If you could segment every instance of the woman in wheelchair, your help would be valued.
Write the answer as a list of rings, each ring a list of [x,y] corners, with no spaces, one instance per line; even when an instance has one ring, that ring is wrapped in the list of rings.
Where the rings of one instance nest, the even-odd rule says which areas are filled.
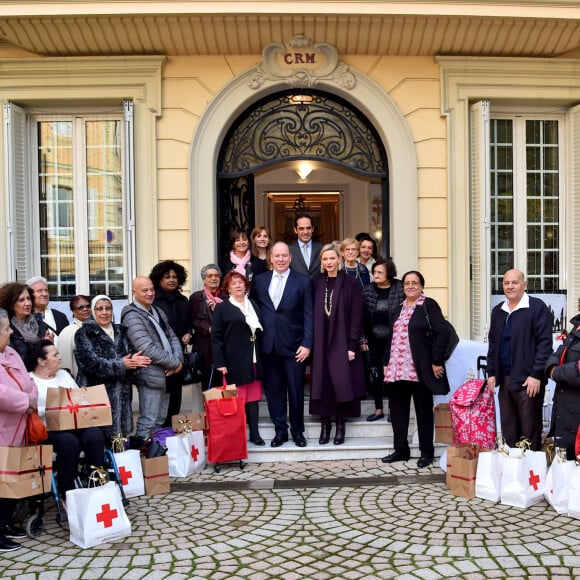
[[[75,488],[75,479],[78,473],[78,467],[81,450],[85,456],[84,460],[87,466],[102,466],[104,462],[104,438],[102,430],[96,426],[87,428],[63,431],[49,431],[46,443],[52,445],[57,456],[55,466],[58,488],[63,497],[67,491]],[[48,387],[56,387],[79,388],[70,374],[61,368],[61,357],[55,345],[50,340],[40,340],[32,347],[27,360],[27,367],[30,375],[38,389],[38,414],[45,422],[45,411],[47,392]]]

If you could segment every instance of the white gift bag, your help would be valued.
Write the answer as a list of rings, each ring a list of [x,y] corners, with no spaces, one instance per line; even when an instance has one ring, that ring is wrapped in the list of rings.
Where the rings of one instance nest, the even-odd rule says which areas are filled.
[[[573,461],[568,461],[572,466],[569,474],[568,487],[568,508],[567,512],[569,516],[580,520],[580,465]]]
[[[573,461],[560,460],[556,457],[548,470],[545,483],[544,496],[547,501],[554,509],[558,514],[565,514],[568,512],[569,480],[575,465]]]
[[[66,500],[71,542],[83,548],[88,548],[105,543],[111,543],[131,535],[131,525],[124,509],[119,487],[114,482],[109,482],[102,486],[70,490],[66,492]]]
[[[522,508],[526,508],[544,499],[544,490],[547,471],[546,453],[519,449],[510,449],[509,456],[502,456],[502,469],[501,492],[500,500],[502,504]]]
[[[494,450],[492,451],[480,451],[476,475],[475,491],[476,497],[499,503],[501,492],[501,484],[502,468],[501,453]]]
[[[204,435],[202,431],[195,431],[166,438],[167,453],[169,461],[169,474],[173,477],[187,477],[204,469],[206,461]]]
[[[114,453],[114,458],[125,496],[128,498],[140,496],[145,494],[144,480],[139,450],[128,450],[120,453]]]

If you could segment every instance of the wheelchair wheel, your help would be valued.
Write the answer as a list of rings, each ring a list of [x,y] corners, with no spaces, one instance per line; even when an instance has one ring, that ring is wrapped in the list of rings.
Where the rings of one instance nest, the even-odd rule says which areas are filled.
[[[44,521],[42,517],[37,514],[33,514],[26,520],[25,525],[25,530],[28,536],[32,538],[36,538],[40,536],[44,529]]]

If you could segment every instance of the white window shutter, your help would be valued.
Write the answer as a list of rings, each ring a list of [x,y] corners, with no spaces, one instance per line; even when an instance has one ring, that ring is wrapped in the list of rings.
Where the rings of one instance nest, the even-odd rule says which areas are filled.
[[[470,106],[470,159],[471,163],[470,172],[471,228],[471,294],[472,298],[471,319],[471,336],[473,340],[487,340],[489,326],[491,298],[490,271],[490,176],[489,113],[490,105],[489,101],[480,101]]]
[[[32,236],[33,228],[29,225],[33,222],[29,183],[30,176],[28,136],[28,122],[26,110],[7,101],[4,105],[4,115],[5,155],[7,204],[8,262],[9,274],[12,280],[25,281],[33,275],[34,262]]]
[[[135,226],[135,175],[134,152],[134,108],[133,101],[125,100],[123,104],[124,115],[125,135],[124,144],[125,148],[124,155],[124,175],[125,219],[126,251],[125,262],[126,266],[125,277],[126,288],[130,288],[131,281],[136,275],[136,249]]]
[[[568,167],[570,178],[569,182],[570,188],[567,197],[571,204],[570,214],[572,222],[569,226],[570,256],[567,279],[568,313],[568,319],[572,318],[577,310],[577,300],[580,296],[580,104],[568,110],[568,138],[569,148]]]

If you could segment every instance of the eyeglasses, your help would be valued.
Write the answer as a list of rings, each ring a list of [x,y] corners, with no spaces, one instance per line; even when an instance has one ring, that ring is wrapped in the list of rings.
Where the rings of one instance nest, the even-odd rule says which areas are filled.
[[[83,304],[75,306],[75,310],[80,310],[89,309],[91,308],[90,304]]]
[[[95,307],[94,311],[95,310],[97,312],[104,312],[111,311],[114,309],[110,306],[98,306],[100,307]]]

